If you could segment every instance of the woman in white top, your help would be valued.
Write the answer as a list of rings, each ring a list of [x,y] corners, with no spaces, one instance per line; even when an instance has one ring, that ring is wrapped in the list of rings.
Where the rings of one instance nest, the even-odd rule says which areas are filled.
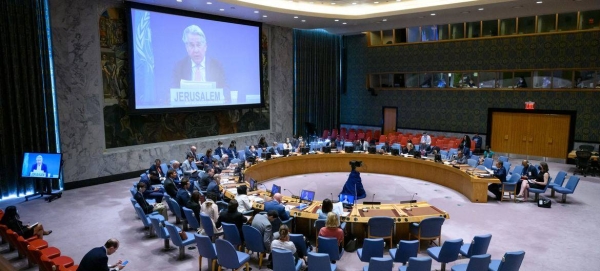
[[[217,194],[216,196],[214,193],[208,193],[206,200],[202,205],[201,208],[201,212],[205,214],[210,217],[213,225],[214,232],[217,233],[223,232],[221,228],[216,228],[215,223],[215,221],[217,221],[219,214],[218,207],[216,203],[215,203]],[[203,228],[201,232],[203,235]]]
[[[289,138],[286,138],[285,144],[284,142],[283,145],[283,149],[287,149],[290,150],[292,149],[292,145]]]
[[[247,189],[246,185],[241,185],[237,187],[237,194],[235,198],[238,202],[239,204],[238,208],[238,212],[243,213],[252,210],[252,205],[247,195]]]
[[[280,226],[279,233],[280,237],[277,239],[273,240],[271,246],[272,250],[274,248],[291,251],[294,255],[295,260],[297,263],[298,257],[296,253],[296,248],[294,244],[290,239],[289,232],[289,228],[285,224]]]

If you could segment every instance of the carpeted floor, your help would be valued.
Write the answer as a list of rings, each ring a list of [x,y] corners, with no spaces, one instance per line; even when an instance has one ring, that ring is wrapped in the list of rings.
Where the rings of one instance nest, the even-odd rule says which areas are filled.
[[[415,200],[426,201],[450,213],[450,219],[444,223],[442,241],[457,238],[469,243],[474,235],[489,233],[493,235],[489,250],[493,259],[500,259],[506,251],[524,250],[526,254],[521,270],[591,270],[600,265],[600,249],[593,240],[600,240],[600,234],[596,229],[600,222],[600,217],[596,208],[600,207],[600,177],[583,177],[574,195],[569,195],[566,204],[558,203],[560,196],[553,198],[552,209],[538,208],[534,203],[492,202],[485,204],[474,204],[455,191],[438,185],[415,179],[377,174],[361,173],[362,179],[368,195],[367,202],[375,193],[375,201],[390,203],[409,199],[416,192]],[[62,255],[71,256],[77,263],[90,248],[103,245],[107,239],[113,237],[119,239],[121,243],[119,250],[109,258],[111,263],[121,259],[130,261],[125,270],[198,270],[197,250],[186,249],[186,258],[180,261],[176,259],[178,251],[174,246],[168,251],[163,251],[163,240],[147,237],[141,222],[136,216],[129,200],[129,188],[135,180],[131,179],[112,183],[66,191],[61,198],[51,203],[37,198],[26,202],[22,199],[0,201],[0,209],[10,205],[17,205],[23,222],[43,222],[44,228],[54,230],[45,240],[62,251]],[[318,200],[338,194],[347,177],[347,173],[326,173],[294,176],[278,179],[265,183],[269,187],[273,182],[297,194],[301,189],[314,190]],[[361,270],[365,263],[360,262],[355,253],[345,253],[342,260],[338,261],[338,270]],[[25,259],[17,259],[16,252],[8,252],[7,244],[0,246],[0,256],[7,258],[20,270],[37,270],[37,266],[29,269]],[[551,176],[564,169],[572,176],[574,165],[549,163]],[[259,270],[257,258],[253,256],[251,263],[253,270]],[[467,263],[465,258],[448,265],[448,271],[454,264]],[[201,270],[209,270],[205,259]],[[434,262],[434,268],[439,270],[440,264]],[[424,248],[420,255],[427,255]],[[394,271],[400,265],[394,264]],[[261,270],[268,270],[264,265]],[[169,221],[174,222],[174,216]],[[545,196],[549,197],[549,190]]]

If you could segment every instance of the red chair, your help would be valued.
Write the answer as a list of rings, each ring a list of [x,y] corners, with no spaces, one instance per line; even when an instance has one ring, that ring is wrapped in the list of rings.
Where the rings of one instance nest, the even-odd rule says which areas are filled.
[[[323,129],[323,133],[321,138],[324,139],[324,140],[329,138],[329,130],[325,129],[324,131]]]
[[[8,238],[9,244],[13,245],[12,246],[18,250],[18,258],[22,258],[26,255],[26,251],[22,248],[21,247],[18,241],[18,239],[19,235],[15,232],[9,229],[5,232]],[[25,240],[29,242],[37,239],[37,236],[33,236]]]
[[[383,143],[387,141],[387,136],[383,135],[380,135],[379,140],[380,143]]]
[[[54,271],[56,267],[59,271],[61,267],[64,268],[73,267],[74,263],[73,259],[67,256],[59,256],[55,258],[49,258],[43,255],[40,257],[42,265],[40,265],[40,270],[43,271]]]
[[[391,145],[397,142],[397,137],[395,136],[390,136],[392,137],[388,137],[388,141],[390,145]]]
[[[345,128],[341,128],[340,131],[340,136],[344,138],[348,137],[347,136],[347,129]]]
[[[470,149],[472,153],[475,149],[476,143],[476,142],[472,140],[471,143]]]
[[[374,133],[373,138],[378,139],[380,138],[381,134],[381,130],[375,130]]]
[[[360,139],[365,139],[365,134],[363,133],[358,133],[357,138]]]
[[[357,131],[357,135],[359,133],[364,133],[364,130],[362,129],[358,129]]]
[[[0,224],[0,237],[2,237],[2,244],[6,243],[8,242],[8,238],[6,234],[7,229],[8,229],[6,225]],[[11,251],[15,249],[11,247],[10,249]]]
[[[334,128],[333,130],[332,128],[331,138],[333,139],[337,138],[338,134],[338,130]]]
[[[352,141],[356,140],[356,134],[351,132],[350,132],[347,137],[347,141]]]
[[[27,257],[28,261],[29,267],[31,267],[35,264],[38,264],[38,260],[40,258],[30,252],[33,250],[40,250],[47,249],[49,244],[45,241],[40,239],[36,239],[29,242],[24,239],[23,237],[19,236],[18,235],[17,240],[19,244],[19,250],[22,250],[24,255]]]
[[[407,145],[408,141],[408,137],[404,136],[403,137],[402,136],[400,140],[400,144],[403,148],[404,147]]]
[[[43,264],[41,260],[41,256],[45,256],[51,259],[61,256],[61,252],[58,248],[54,247],[49,247],[41,249],[37,249],[29,245],[28,250],[28,257],[32,257],[33,261],[41,267]]]

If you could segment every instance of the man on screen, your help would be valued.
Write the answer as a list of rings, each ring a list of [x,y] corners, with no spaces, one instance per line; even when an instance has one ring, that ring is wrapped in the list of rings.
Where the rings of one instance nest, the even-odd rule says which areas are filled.
[[[230,100],[229,93],[226,85],[224,73],[220,63],[216,60],[206,56],[207,44],[206,36],[199,26],[195,25],[191,25],[184,29],[182,39],[186,49],[188,56],[176,63],[173,75],[172,88],[180,88],[180,83],[182,79],[185,80],[199,82],[216,82],[216,87],[223,89],[226,102]]]
[[[39,154],[36,158],[36,164],[33,165],[31,171],[32,172],[42,172],[47,173],[47,165],[45,164],[43,164],[43,157],[40,155]]]

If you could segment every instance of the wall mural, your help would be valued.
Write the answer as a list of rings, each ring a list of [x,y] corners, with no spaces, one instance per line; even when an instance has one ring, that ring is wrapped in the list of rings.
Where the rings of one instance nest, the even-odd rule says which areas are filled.
[[[129,73],[127,33],[125,9],[119,8],[109,8],[100,15],[99,24],[103,89],[104,103],[104,117],[105,143],[106,149],[137,145],[211,136],[231,134],[270,129],[268,65],[268,33],[267,28],[263,28],[261,33],[263,89],[265,108],[193,112],[189,113],[179,113],[140,115],[129,115],[128,97],[129,93]]]
[[[575,141],[600,142],[600,119],[595,101],[600,100],[600,91],[542,90],[527,89],[509,90],[445,89],[411,89],[378,91],[378,96],[372,96],[366,89],[366,78],[368,73],[442,71],[545,69],[576,68],[597,70],[600,65],[600,31],[587,32],[464,41],[414,44],[399,46],[368,47],[365,35],[354,35],[346,38],[348,64],[346,77],[348,89],[347,94],[341,96],[341,107],[344,112],[362,112],[358,114],[341,114],[341,123],[379,126],[382,122],[381,107],[386,106],[398,106],[398,127],[430,130],[485,133],[487,125],[487,109],[491,107],[502,108],[524,108],[524,101],[536,101],[536,109],[559,110],[577,110]]]

